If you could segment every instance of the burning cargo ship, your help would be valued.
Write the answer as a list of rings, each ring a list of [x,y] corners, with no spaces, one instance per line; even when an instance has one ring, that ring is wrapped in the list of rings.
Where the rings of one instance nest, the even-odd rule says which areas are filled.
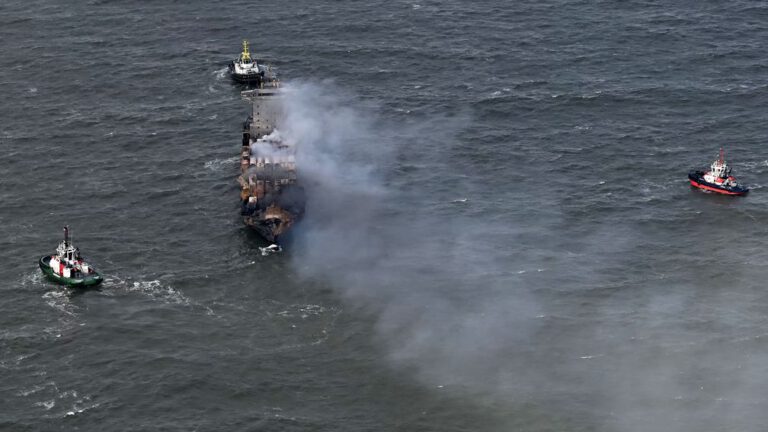
[[[298,183],[296,168],[296,149],[294,144],[282,137],[278,127],[284,116],[281,101],[281,91],[278,80],[273,76],[265,76],[258,89],[241,92],[242,98],[251,103],[252,111],[244,123],[241,153],[241,175],[237,178],[241,188],[241,214],[246,225],[253,228],[268,241],[278,243],[300,219],[304,213],[305,196],[303,187]]]

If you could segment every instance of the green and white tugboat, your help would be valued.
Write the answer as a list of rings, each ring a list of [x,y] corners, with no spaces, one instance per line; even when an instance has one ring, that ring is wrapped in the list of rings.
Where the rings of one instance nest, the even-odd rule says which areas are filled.
[[[64,241],[59,244],[55,255],[42,256],[39,261],[39,266],[47,278],[57,283],[71,287],[91,287],[100,284],[103,280],[102,276],[97,272],[87,263],[81,257],[79,249],[73,246],[69,238],[69,230],[67,226],[64,227]]]

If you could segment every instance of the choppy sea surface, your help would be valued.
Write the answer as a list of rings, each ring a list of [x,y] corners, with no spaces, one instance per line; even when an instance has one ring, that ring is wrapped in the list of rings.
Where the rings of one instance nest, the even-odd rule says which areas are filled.
[[[768,228],[768,153],[766,139],[768,7],[764,2],[560,1],[417,1],[269,2],[4,0],[0,6],[0,320],[0,430],[17,431],[655,431],[760,431],[768,419]],[[226,63],[239,52],[242,38],[278,71],[288,92],[286,133],[300,145],[299,168],[309,192],[306,217],[283,254],[262,256],[263,241],[240,222],[237,183],[240,128],[249,108],[226,75]],[[43,280],[35,260],[54,249],[65,223],[71,226],[76,244],[107,278],[100,290],[68,291]],[[722,145],[738,179],[754,188],[746,198],[717,197],[689,188],[685,173],[710,163]]]

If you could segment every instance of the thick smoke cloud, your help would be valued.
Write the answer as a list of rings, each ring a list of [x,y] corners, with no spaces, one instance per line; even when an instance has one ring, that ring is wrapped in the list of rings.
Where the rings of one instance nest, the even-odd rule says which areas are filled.
[[[411,372],[428,385],[482,397],[505,412],[529,412],[531,406],[542,408],[549,429],[555,416],[564,418],[563,430],[615,430],[631,432],[653,430],[691,431],[708,430],[759,430],[765,419],[760,390],[767,374],[761,336],[735,318],[754,315],[752,300],[725,295],[700,301],[701,284],[731,287],[732,281],[704,264],[655,261],[647,255],[677,243],[683,257],[699,243],[674,230],[668,233],[675,239],[660,244],[653,233],[669,224],[608,224],[585,218],[568,189],[536,199],[524,193],[502,197],[520,217],[502,218],[481,201],[482,190],[469,175],[456,180],[452,166],[440,157],[470,122],[467,117],[423,119],[402,126],[376,116],[380,109],[345,93],[333,84],[293,83],[287,88],[284,135],[300,145],[296,161],[308,198],[306,218],[298,230],[292,256],[297,270],[307,277],[327,281],[347,303],[375,318],[377,338],[392,365]],[[745,274],[743,281],[762,280],[762,270],[744,265],[730,252],[722,257]],[[464,196],[440,190],[446,184],[468,183]],[[450,202],[467,196],[468,202]]]
[[[459,131],[467,119],[434,119],[406,126],[390,124],[375,117],[375,110],[329,84],[293,83],[286,91],[286,117],[283,127],[285,135],[299,144],[297,162],[308,197],[306,218],[300,229],[294,253],[295,266],[307,276],[326,280],[354,305],[376,317],[378,336],[386,347],[389,358],[397,364],[415,367],[421,377],[432,383],[487,387],[493,383],[506,361],[500,352],[511,344],[525,343],[532,331],[537,311],[530,295],[509,282],[506,271],[483,240],[494,231],[487,221],[470,220],[454,215],[436,215],[430,205],[433,198],[417,183],[401,187],[395,174],[399,170],[398,157],[428,136],[454,140],[451,134]]]

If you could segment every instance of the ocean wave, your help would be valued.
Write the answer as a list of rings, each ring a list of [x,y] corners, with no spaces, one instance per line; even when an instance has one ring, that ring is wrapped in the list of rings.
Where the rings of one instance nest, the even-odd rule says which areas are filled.
[[[123,281],[115,280],[124,287],[127,292],[139,293],[151,298],[167,303],[189,306],[192,304],[191,300],[181,292],[168,285],[163,285],[159,280],[139,281]]]
[[[77,313],[78,307],[70,302],[70,290],[66,288],[62,288],[45,292],[42,296],[48,306],[62,313],[71,317],[77,317]]]
[[[32,387],[18,391],[16,394],[18,396],[26,397],[37,393],[51,386],[55,387],[55,383],[51,382],[46,383],[37,385],[33,385]]]
[[[101,403],[91,403],[83,405],[81,400],[77,402],[77,403],[73,405],[71,409],[67,411],[64,415],[64,417],[68,417],[77,415],[82,413],[88,410],[99,407]]]
[[[285,318],[290,318],[297,317],[303,319],[313,316],[319,316],[330,310],[323,306],[312,304],[293,304],[288,306],[285,310],[276,313],[276,315]]]
[[[21,279],[21,287],[26,288],[36,286],[42,287],[44,278],[41,271],[31,271],[31,272],[24,274]]]
[[[306,335],[297,334],[296,339],[267,351],[271,352],[278,352],[322,344],[327,340],[342,310],[338,307],[328,307],[316,304],[281,304],[274,301],[274,306],[279,306],[277,312],[267,312],[272,322],[281,326],[287,326],[294,330],[310,330]]]
[[[204,168],[213,171],[219,171],[222,167],[226,166],[230,166],[234,167],[234,166],[240,158],[238,156],[222,159],[216,159],[208,161],[204,163]]]
[[[135,280],[123,279],[115,275],[105,278],[103,292],[108,295],[111,295],[110,290],[116,289],[124,290],[126,292],[139,294],[156,301],[163,303],[204,309],[208,315],[215,315],[212,309],[187,297],[184,293],[168,284],[164,284],[159,279],[151,280]]]
[[[218,69],[213,72],[217,80],[222,80],[226,78],[227,76],[228,68],[226,65],[224,68]]]
[[[40,401],[35,403],[34,405],[43,407],[45,410],[49,410],[55,406],[55,399],[50,399],[52,400],[44,401]]]

